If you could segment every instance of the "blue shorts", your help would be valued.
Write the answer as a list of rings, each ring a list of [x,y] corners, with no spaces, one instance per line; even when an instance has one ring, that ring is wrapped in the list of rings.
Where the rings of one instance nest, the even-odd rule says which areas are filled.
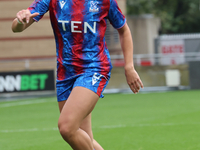
[[[89,89],[94,92],[101,98],[105,97],[102,94],[104,90],[107,85],[110,78],[110,76],[109,74],[106,78],[105,76],[98,73],[85,73],[77,75],[76,75],[67,79],[61,81],[57,81],[56,85],[57,91],[57,102],[67,100],[73,88],[77,86],[85,87],[85,88]]]

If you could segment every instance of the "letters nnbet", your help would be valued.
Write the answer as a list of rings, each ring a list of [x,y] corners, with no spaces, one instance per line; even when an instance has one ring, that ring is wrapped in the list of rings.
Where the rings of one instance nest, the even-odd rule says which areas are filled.
[[[54,74],[55,74],[54,70],[44,70],[42,71],[31,71],[13,72],[4,72],[0,73],[0,94],[3,93],[21,92],[36,91],[54,91],[55,89],[55,79]]]

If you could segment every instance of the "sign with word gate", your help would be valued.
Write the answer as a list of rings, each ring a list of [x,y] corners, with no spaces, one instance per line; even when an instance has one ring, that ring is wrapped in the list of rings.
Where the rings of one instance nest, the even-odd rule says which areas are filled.
[[[185,50],[183,49],[185,49],[184,40],[179,39],[177,40],[161,40],[160,43],[160,52],[162,56],[161,63],[163,65],[172,65],[181,64],[185,63],[185,58],[184,54]]]
[[[17,92],[36,91],[48,91],[55,90],[55,86],[54,71],[52,70],[48,70],[46,71],[35,71],[17,72],[10,72],[0,73],[0,93]]]

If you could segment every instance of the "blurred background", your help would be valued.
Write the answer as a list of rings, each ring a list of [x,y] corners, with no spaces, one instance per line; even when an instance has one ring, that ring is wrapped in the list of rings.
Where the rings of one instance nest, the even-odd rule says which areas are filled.
[[[190,1],[186,0],[124,0],[117,0],[120,8],[125,15],[133,37],[134,49],[134,61],[135,67],[141,78],[145,87],[141,92],[200,89],[200,29],[199,24],[200,20],[199,9],[199,0],[194,0]],[[32,0],[0,0],[0,88],[0,98],[4,100],[20,96],[32,96],[55,95],[56,62],[55,51],[55,43],[49,19],[48,12],[39,23],[35,23],[27,30],[22,33],[12,33],[11,28],[12,20],[14,19],[17,12],[22,9],[26,9],[32,2]],[[125,79],[123,67],[124,63],[117,30],[116,30],[108,23],[105,38],[110,51],[113,67],[111,79],[104,93],[111,93],[130,92],[130,91]]]
[[[107,150],[200,150],[200,124],[199,120],[200,112],[200,89],[200,28],[199,24],[200,20],[200,15],[199,0],[117,0],[120,8],[125,15],[133,37],[134,49],[134,64],[143,82],[144,86],[139,95],[131,94],[124,74],[124,63],[118,35],[117,31],[108,23],[107,29],[105,37],[111,56],[113,67],[110,81],[104,93],[105,98],[100,100],[93,111],[92,120],[93,131],[95,139]],[[12,20],[16,17],[16,13],[20,10],[29,7],[33,0],[0,0],[0,150],[45,150],[72,149],[62,139],[57,128],[57,122],[59,115],[56,99],[55,81],[56,79],[56,60],[55,43],[49,19],[48,12],[39,23],[35,23],[28,29],[21,33],[12,33],[11,28]]]

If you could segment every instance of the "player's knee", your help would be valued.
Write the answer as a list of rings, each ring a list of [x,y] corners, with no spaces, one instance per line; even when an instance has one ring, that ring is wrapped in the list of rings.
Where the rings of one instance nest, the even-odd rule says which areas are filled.
[[[58,123],[58,125],[59,131],[62,136],[64,139],[69,141],[73,136],[75,133],[74,128],[73,130],[73,126],[69,125],[71,124],[61,122],[60,120]]]

